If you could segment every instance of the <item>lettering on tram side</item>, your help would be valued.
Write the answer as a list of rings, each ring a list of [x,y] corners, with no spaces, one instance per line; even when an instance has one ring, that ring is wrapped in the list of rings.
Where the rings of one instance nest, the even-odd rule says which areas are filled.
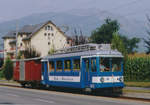
[[[68,78],[62,77],[62,80],[73,80],[73,78]]]
[[[58,77],[54,77],[54,80],[58,80]]]
[[[80,82],[80,76],[49,76],[49,81],[57,81],[70,82]]]

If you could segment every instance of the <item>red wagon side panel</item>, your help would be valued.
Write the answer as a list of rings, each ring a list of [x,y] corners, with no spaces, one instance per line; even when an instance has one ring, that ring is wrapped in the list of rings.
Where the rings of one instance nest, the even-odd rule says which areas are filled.
[[[41,81],[41,63],[37,63],[36,61],[26,61],[25,64],[25,81]]]
[[[19,65],[19,61],[15,62],[15,64],[13,74],[13,79],[17,81],[19,81],[19,75],[20,77],[19,68],[20,70]]]
[[[31,81],[31,75],[30,70],[31,72],[30,68],[31,70],[30,61],[26,61],[25,64],[25,81]]]
[[[41,68],[41,64],[40,60],[28,60],[22,61],[24,60],[20,61],[22,60],[18,61],[16,61],[14,66],[13,79],[17,81],[26,82],[41,81],[41,73],[42,75],[41,71],[42,73]],[[22,64],[21,66],[21,62],[23,62]]]

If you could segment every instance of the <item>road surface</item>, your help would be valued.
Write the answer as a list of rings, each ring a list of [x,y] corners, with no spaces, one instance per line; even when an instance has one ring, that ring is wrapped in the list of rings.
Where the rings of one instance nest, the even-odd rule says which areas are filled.
[[[43,90],[28,89],[22,88],[8,87],[4,86],[0,86],[0,105],[150,105],[150,103],[137,101],[128,100],[118,99],[111,98],[98,96],[91,96],[79,94],[66,93],[62,92],[51,91]]]

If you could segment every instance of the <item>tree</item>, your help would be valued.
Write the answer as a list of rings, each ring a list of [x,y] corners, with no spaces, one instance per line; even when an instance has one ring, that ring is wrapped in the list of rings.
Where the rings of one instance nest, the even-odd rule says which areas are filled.
[[[139,40],[141,39],[137,38],[134,37],[130,39],[125,36],[122,35],[118,32],[120,28],[119,24],[117,20],[106,19],[104,24],[99,28],[98,28],[92,32],[91,38],[91,42],[100,44],[103,43],[112,43],[112,40],[114,36],[113,35],[115,32],[117,36],[118,34],[118,38],[121,39],[123,43],[126,50],[126,53],[132,53],[137,52],[136,50],[138,47],[138,43],[141,41]]]
[[[112,43],[111,47],[113,48],[111,49],[116,49],[122,53],[125,57],[127,56],[127,52],[124,44],[122,40],[116,31],[115,33],[113,33]]]
[[[106,22],[100,27],[93,31],[90,40],[91,38],[91,42],[100,44],[103,43],[111,43],[113,35],[114,32],[118,32],[120,27],[120,26],[117,20],[112,20],[108,18],[104,21]]]
[[[147,50],[146,53],[149,54],[150,54],[150,31],[147,30],[147,32],[149,36],[148,38],[144,39],[144,41],[146,45],[145,48],[146,46]],[[149,23],[149,27],[150,25],[150,19],[148,15],[147,16],[148,21]]]
[[[139,40],[141,39],[137,38],[134,37],[130,39],[125,36],[119,35],[120,39],[122,39],[123,42],[128,54],[137,52],[136,48],[137,50],[138,47],[138,43],[141,41]]]
[[[10,58],[7,58],[4,64],[4,76],[6,80],[11,80],[13,76],[13,63]]]
[[[89,42],[88,37],[84,36],[82,30],[80,28],[80,32],[79,30],[78,32],[76,28],[74,28],[74,36],[71,38],[73,42],[73,45],[78,45],[87,44]]]
[[[3,59],[0,58],[0,69],[3,65]]]
[[[2,68],[0,71],[0,79],[4,78],[4,70]]]

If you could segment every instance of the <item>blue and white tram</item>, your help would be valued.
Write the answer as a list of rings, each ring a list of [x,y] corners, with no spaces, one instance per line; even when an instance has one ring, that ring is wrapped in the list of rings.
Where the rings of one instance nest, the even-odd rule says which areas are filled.
[[[74,88],[80,88],[84,89],[88,88],[92,89],[107,88],[116,88],[114,87],[122,88],[124,87],[123,78],[123,55],[119,52],[117,50],[113,50],[109,47],[110,45],[103,44],[99,45],[95,44],[89,44],[87,45],[82,45],[78,47],[72,47],[59,53],[54,54],[49,56],[42,59],[42,65],[43,69],[42,78],[42,83],[46,85],[53,86],[69,87]]]

